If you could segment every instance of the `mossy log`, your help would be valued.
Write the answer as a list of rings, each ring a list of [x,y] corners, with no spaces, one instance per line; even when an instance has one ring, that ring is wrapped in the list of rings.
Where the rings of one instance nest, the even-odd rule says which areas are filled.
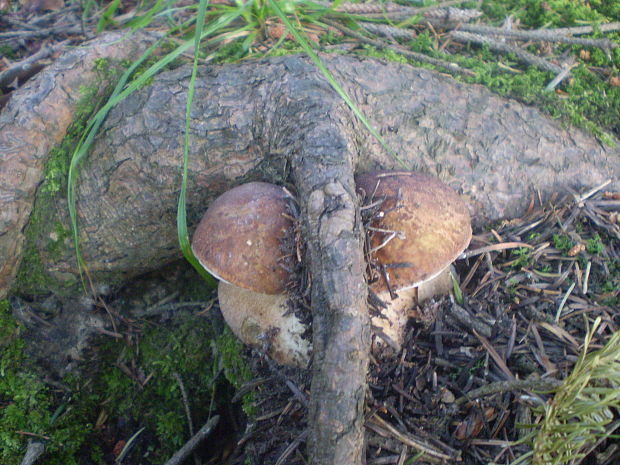
[[[307,57],[290,56],[201,69],[192,111],[188,201],[188,221],[192,228],[213,198],[234,185],[253,179],[293,185],[299,197],[313,280],[312,291],[315,353],[310,422],[309,450],[314,464],[361,464],[363,409],[368,340],[359,209],[353,186],[353,173],[369,169],[403,169],[362,126]],[[522,214],[533,199],[611,180],[618,189],[619,151],[604,147],[591,137],[547,118],[535,109],[494,95],[482,87],[466,85],[436,72],[359,57],[322,55],[324,62],[408,168],[433,173],[457,190],[468,203],[476,226]],[[183,67],[160,74],[155,81],[118,105],[109,116],[90,155],[81,168],[77,196],[81,247],[95,285],[113,287],[136,275],[154,269],[179,258],[176,229],[176,209],[180,187],[185,105],[190,68]],[[30,178],[28,195],[19,196],[20,184],[12,181],[0,186],[4,213],[0,228],[0,294],[6,294],[11,287],[22,292],[78,292],[76,264],[70,238],[65,197],[61,188],[35,206],[35,186],[45,192],[45,151],[9,144],[19,94],[0,115],[0,174],[10,177],[11,161],[19,157]],[[40,217],[24,230],[24,225],[39,212]],[[38,79],[24,93],[44,84]],[[21,260],[20,279],[14,279]]]

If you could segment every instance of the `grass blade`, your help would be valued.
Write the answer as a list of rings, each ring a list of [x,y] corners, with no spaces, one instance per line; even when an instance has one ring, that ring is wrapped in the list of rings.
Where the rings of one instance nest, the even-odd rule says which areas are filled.
[[[272,8],[291,34],[300,45],[326,78],[332,87],[340,96],[373,136],[384,148],[400,165],[403,169],[411,169],[411,167],[404,162],[396,152],[389,147],[383,138],[371,124],[336,80],[314,51],[302,34],[300,30],[292,25],[288,18],[281,9],[276,0],[268,0]]]
[[[191,246],[187,229],[186,212],[186,198],[189,154],[191,110],[195,91],[195,84],[198,64],[200,44],[208,0],[201,0],[199,6],[195,35],[194,48],[194,57],[191,76],[189,86],[186,106],[185,125],[183,156],[183,163],[182,182],[177,211],[177,230],[180,247],[184,256],[207,282],[210,287],[216,287],[216,281],[201,265],[193,253]]]

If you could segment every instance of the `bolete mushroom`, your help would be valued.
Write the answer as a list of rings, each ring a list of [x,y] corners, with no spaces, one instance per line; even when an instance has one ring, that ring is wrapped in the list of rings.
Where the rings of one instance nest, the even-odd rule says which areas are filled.
[[[467,206],[455,191],[434,177],[423,173],[379,171],[362,174],[356,177],[356,185],[359,193],[364,196],[372,214],[367,232],[369,238],[368,255],[370,275],[369,290],[385,305],[381,312],[384,318],[373,318],[373,322],[393,346],[400,347],[409,309],[434,295],[448,292],[450,288],[449,266],[467,247],[471,238],[471,222]]]
[[[192,244],[193,252],[204,268],[220,280],[218,287],[218,295],[223,316],[235,335],[245,343],[266,353],[279,363],[287,365],[306,366],[310,358],[311,347],[310,342],[304,335],[306,328],[289,308],[286,287],[288,281],[287,258],[281,249],[281,244],[293,227],[292,221],[287,214],[291,195],[280,186],[262,182],[251,182],[231,189],[212,202],[193,235]]]

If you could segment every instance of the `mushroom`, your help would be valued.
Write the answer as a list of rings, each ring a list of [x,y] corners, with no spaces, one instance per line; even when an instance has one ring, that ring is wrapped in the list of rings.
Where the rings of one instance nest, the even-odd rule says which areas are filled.
[[[306,366],[310,358],[311,347],[310,342],[304,335],[306,329],[294,312],[290,311],[286,290],[289,274],[286,263],[287,257],[282,257],[281,244],[293,227],[292,220],[287,215],[290,195],[283,187],[263,182],[251,182],[231,189],[212,202],[193,235],[192,248],[195,255],[205,269],[219,280],[218,293],[221,311],[225,320],[237,337],[247,344],[265,352],[280,364]]]
[[[434,177],[423,173],[378,171],[359,175],[355,178],[358,192],[365,196],[372,216],[367,232],[369,239],[367,249],[370,275],[369,290],[378,298],[383,318],[376,318],[372,320],[389,344],[400,349],[409,309],[435,295],[449,292],[451,285],[449,266],[467,247],[471,238],[471,222],[467,206],[455,191]]]

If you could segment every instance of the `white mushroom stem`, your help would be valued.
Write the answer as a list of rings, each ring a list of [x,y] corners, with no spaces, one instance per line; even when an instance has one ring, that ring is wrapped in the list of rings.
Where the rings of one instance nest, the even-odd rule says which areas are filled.
[[[224,318],[236,336],[245,343],[267,354],[278,363],[291,366],[306,367],[309,363],[311,351],[311,344],[309,340],[303,338],[306,328],[288,307],[288,297],[282,294],[268,295],[245,289],[220,281],[218,288],[218,294],[221,310]]]
[[[265,353],[280,364],[306,368],[311,357],[312,347],[310,339],[303,338],[307,328],[289,308],[288,297],[282,294],[268,295],[245,289],[220,281],[218,291],[220,306],[224,319],[238,338],[246,344]],[[391,299],[387,290],[377,295],[388,306],[371,319],[373,330],[378,337],[374,340],[378,347],[388,345],[399,351],[402,346],[409,310],[435,296],[449,293],[452,285],[449,268],[417,287],[398,291],[397,299]]]
[[[450,267],[447,267],[431,279],[423,282],[416,287],[406,289],[402,289],[396,292],[398,298],[392,299],[391,298],[388,290],[377,293],[377,297],[383,301],[388,307],[381,310],[381,315],[372,318],[371,322],[376,332],[380,332],[380,337],[375,341],[381,346],[381,338],[389,345],[393,347],[397,350],[401,348],[408,318],[408,311],[417,305],[423,304],[427,301],[436,296],[449,294],[452,288],[452,280],[450,272]]]

